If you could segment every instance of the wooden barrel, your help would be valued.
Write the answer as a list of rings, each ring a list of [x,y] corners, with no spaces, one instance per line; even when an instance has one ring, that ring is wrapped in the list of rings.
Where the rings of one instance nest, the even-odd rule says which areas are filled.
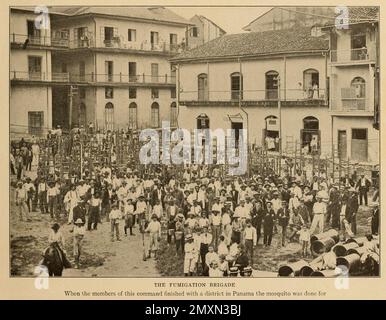
[[[355,272],[360,266],[360,255],[355,253],[342,257],[338,257],[336,263],[337,267],[342,266],[346,267],[347,269],[350,273],[354,271]]]
[[[352,249],[357,248],[359,247],[358,243],[354,242],[350,242],[345,244],[341,243],[336,244],[332,249],[338,258],[339,257],[344,256],[346,255],[348,250]]]
[[[311,236],[311,243],[315,241],[320,240],[326,238],[332,238],[337,243],[339,240],[339,235],[338,231],[334,229],[331,229],[327,231],[322,233]]]
[[[283,277],[294,276],[298,276],[300,275],[300,271],[303,267],[308,266],[308,263],[306,261],[302,260],[289,264],[281,266],[278,271],[278,276]]]
[[[346,255],[357,254],[360,256],[368,250],[366,248],[362,246],[362,247],[357,246],[357,247],[349,249],[346,254]]]
[[[311,243],[311,250],[313,254],[317,256],[324,253],[329,251],[335,244],[336,242],[333,238],[329,237],[330,238],[323,238],[319,240],[316,240]]]

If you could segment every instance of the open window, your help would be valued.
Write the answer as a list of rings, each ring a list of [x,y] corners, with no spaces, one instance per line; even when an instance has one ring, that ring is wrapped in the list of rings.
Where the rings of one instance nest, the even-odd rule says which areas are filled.
[[[208,101],[209,99],[208,82],[208,78],[207,74],[203,73],[199,75],[198,76],[198,101]]]
[[[110,102],[105,105],[105,130],[108,130],[113,131],[114,129],[114,105]]]
[[[243,99],[243,80],[242,75],[238,72],[236,72],[231,74],[231,99],[234,100],[239,100]]]
[[[265,80],[266,96],[266,100],[274,100],[278,99],[278,79],[279,73],[276,71],[271,70],[273,71],[268,71],[265,75]]]
[[[154,128],[158,128],[160,127],[159,122],[160,122],[159,115],[159,104],[156,102],[154,102],[151,106],[151,126]]]
[[[129,121],[128,126],[130,130],[136,130],[137,128],[137,104],[133,102],[129,104]]]
[[[319,73],[317,70],[313,69],[308,69],[303,72],[303,88],[304,98],[307,99],[319,99]]]

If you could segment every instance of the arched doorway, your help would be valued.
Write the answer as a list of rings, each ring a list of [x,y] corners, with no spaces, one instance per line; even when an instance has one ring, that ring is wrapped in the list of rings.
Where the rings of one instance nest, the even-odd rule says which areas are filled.
[[[316,118],[312,116],[308,116],[303,119],[303,128],[301,131],[301,139],[303,152],[308,154],[309,153],[315,153],[320,152],[320,139],[319,120]]]
[[[278,119],[275,115],[270,115],[265,118],[265,127],[263,130],[263,143],[268,151],[279,151],[279,126]]]
[[[131,102],[129,106],[129,119],[128,128],[131,130],[136,130],[137,128],[137,105],[135,102]]]
[[[110,102],[105,105],[105,130],[108,130],[113,131],[114,129],[114,105]]]
[[[159,104],[157,102],[153,102],[151,106],[151,126],[154,128],[158,128],[160,127],[159,122]]]

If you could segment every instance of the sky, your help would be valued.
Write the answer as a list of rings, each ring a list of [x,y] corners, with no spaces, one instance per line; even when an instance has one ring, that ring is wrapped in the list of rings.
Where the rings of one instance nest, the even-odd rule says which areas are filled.
[[[187,19],[189,19],[196,14],[203,15],[210,19],[217,24],[222,28],[229,34],[245,32],[241,29],[262,14],[268,11],[272,7],[200,7],[196,7],[170,7],[169,9],[173,10],[174,12]]]

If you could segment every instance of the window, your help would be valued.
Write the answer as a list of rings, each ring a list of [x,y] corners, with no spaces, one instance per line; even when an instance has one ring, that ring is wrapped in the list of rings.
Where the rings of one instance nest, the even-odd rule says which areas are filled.
[[[61,72],[63,73],[67,73],[67,64],[66,63],[62,63],[61,66]]]
[[[364,162],[368,161],[368,136],[367,129],[361,129],[357,128],[359,129],[352,129],[351,151],[351,158],[356,161],[359,161]]]
[[[159,41],[159,36],[158,32],[151,31],[150,36],[151,49],[155,49],[158,45]]]
[[[105,106],[105,129],[108,130],[113,131],[114,129],[114,108],[113,104],[109,102]]]
[[[175,102],[174,101],[171,105],[170,114],[170,123],[171,127],[177,127],[177,106]]]
[[[207,74],[203,74],[205,73],[198,75],[198,101],[207,101],[209,100],[209,96]]]
[[[355,77],[351,82],[349,88],[341,88],[342,106],[343,110],[366,110],[366,84],[364,79],[360,77]]]
[[[80,103],[79,108],[79,125],[85,127],[86,127],[87,123],[86,109],[86,105],[84,103]]]
[[[200,114],[197,118],[197,129],[209,129],[209,123],[210,125],[209,117],[205,114]]]
[[[196,27],[192,27],[190,31],[191,38],[192,37],[198,37],[198,28]]]
[[[354,60],[366,60],[367,58],[366,36],[366,32],[361,29],[353,29],[351,35],[351,47],[352,51],[351,52],[351,59]]]
[[[29,42],[32,44],[40,44],[41,40],[41,37],[40,30],[36,28],[34,20],[27,20],[27,31]]]
[[[75,46],[80,47],[88,47],[89,45],[88,32],[88,28],[86,27],[78,27],[80,28],[75,28],[74,31]]]
[[[137,73],[137,63],[135,62],[129,62],[128,64],[129,82],[136,82],[138,80]]]
[[[154,128],[158,128],[159,126],[159,104],[155,102],[151,105],[151,126]]]
[[[137,128],[137,104],[133,102],[129,104],[129,123],[128,125],[130,130],[136,130]]]
[[[105,98],[108,99],[112,99],[113,97],[113,88],[111,87],[105,87]]]
[[[29,134],[36,135],[40,135],[43,133],[44,119],[44,112],[38,111],[40,112],[28,112],[28,128]]]
[[[105,67],[106,81],[108,82],[112,82],[113,80],[113,61],[105,61]]]
[[[128,41],[131,42],[136,42],[136,30],[134,29],[128,29]]]
[[[231,99],[234,100],[243,99],[243,88],[242,77],[240,73],[235,73],[231,74]]]
[[[151,79],[153,83],[157,83],[159,79],[159,72],[158,63],[152,63],[151,66]]]
[[[316,153],[319,151],[320,147],[320,140],[319,121],[318,119],[312,116],[308,116],[303,119],[303,128],[301,131],[301,138],[300,136],[302,143],[303,153],[309,154],[312,153]]]
[[[269,100],[274,99],[278,99],[278,79],[279,73],[275,71],[269,71],[265,74],[266,88],[266,99]]]
[[[136,99],[137,97],[137,88],[133,87],[132,87],[130,88],[129,89],[129,99]]]
[[[170,90],[171,94],[171,98],[174,99],[176,98],[176,88],[171,88]]]
[[[172,83],[176,83],[176,67],[175,65],[171,65],[171,70],[170,68],[171,76],[171,81]]]
[[[86,97],[86,92],[85,88],[79,88],[79,98],[81,99],[85,99]]]
[[[303,98],[306,99],[319,99],[319,73],[317,70],[313,69],[308,69],[303,72]],[[299,92],[299,96],[301,96],[301,92]]]
[[[79,81],[85,81],[85,63],[84,61],[80,61],[79,64]]]
[[[106,27],[101,27],[101,39],[103,39],[103,42],[106,47],[110,47],[114,46],[115,43],[119,42],[118,31],[118,29],[113,27],[109,27],[105,26]]]
[[[177,48],[177,34],[170,34],[170,49],[172,50],[176,50]]]
[[[28,56],[28,62],[29,78],[32,80],[41,80],[42,78],[42,71],[41,67],[42,61],[42,57],[38,56]]]
[[[159,89],[155,88],[152,88],[151,91],[151,98],[154,99],[159,98]]]

